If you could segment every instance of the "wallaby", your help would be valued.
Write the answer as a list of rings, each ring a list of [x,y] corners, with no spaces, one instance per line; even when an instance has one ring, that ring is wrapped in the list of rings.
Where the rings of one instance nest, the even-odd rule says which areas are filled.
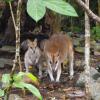
[[[25,54],[24,61],[26,69],[26,72],[29,72],[29,68],[28,70],[29,66],[31,66],[32,65],[40,67],[39,68],[39,76],[42,77],[42,69],[41,69],[42,67],[43,66],[39,65],[39,60],[41,56],[41,51],[39,47],[37,45],[37,39],[33,40],[35,41],[27,40],[28,44],[28,49]]]
[[[72,78],[74,73],[73,68],[73,57],[74,59],[73,52],[74,54],[73,49],[73,47],[72,42],[69,36],[62,34],[54,34],[56,35],[52,35],[50,39],[46,40],[44,44],[44,52],[47,62],[48,67],[47,68],[51,81],[55,81],[54,76],[53,78],[53,73],[56,72],[57,72],[56,82],[59,82],[59,80],[61,73],[61,63],[63,63],[68,57],[69,61],[70,73],[70,78]]]

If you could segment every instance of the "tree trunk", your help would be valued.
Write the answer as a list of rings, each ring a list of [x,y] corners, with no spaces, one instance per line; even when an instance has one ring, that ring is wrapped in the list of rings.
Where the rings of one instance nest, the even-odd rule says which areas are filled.
[[[49,10],[48,10],[46,14],[45,21],[45,25],[46,23],[49,27],[50,29],[49,32],[50,30],[49,35],[50,35],[59,33],[61,30],[61,15],[59,15]]]
[[[11,3],[9,3],[10,9],[11,10],[11,14],[14,26],[15,30],[16,38],[16,49],[15,58],[13,66],[12,73],[10,74],[13,74],[14,70],[18,63],[19,68],[20,66],[20,71],[22,71],[20,57],[20,20],[21,10],[22,4],[22,0],[20,0],[18,1],[17,10],[16,19],[15,21],[14,12],[13,14]]]
[[[98,0],[98,16],[100,16],[100,0]],[[96,26],[100,26],[100,22],[99,24],[97,21]]]
[[[87,97],[86,95],[87,99],[87,100],[91,100],[91,96],[90,85],[91,87],[90,80],[90,24],[89,17],[86,11],[85,13],[85,83],[86,93]],[[89,8],[89,0],[85,0],[85,2],[88,8]]]

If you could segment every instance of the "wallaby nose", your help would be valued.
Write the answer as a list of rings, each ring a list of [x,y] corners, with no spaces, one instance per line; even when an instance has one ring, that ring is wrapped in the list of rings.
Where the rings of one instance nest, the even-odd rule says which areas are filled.
[[[54,72],[56,71],[55,68],[57,66],[53,65],[52,68]]]

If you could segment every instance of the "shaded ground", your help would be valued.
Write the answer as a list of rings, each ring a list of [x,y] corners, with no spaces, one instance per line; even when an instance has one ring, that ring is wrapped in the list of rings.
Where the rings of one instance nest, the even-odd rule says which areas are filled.
[[[74,70],[75,68],[75,73],[74,78],[73,80],[69,80],[69,79],[68,75],[69,77],[68,71],[64,71],[64,69],[61,76],[61,80],[60,78],[61,82],[59,83],[54,83],[50,82],[50,78],[48,76],[44,76],[40,83],[39,89],[43,97],[43,100],[87,100],[85,99],[85,95],[84,92],[85,94],[84,88],[75,87],[77,86],[75,84],[79,76],[79,74],[83,69],[83,67],[75,67]],[[0,54],[0,58],[3,58],[8,59],[8,58],[13,60],[14,58],[14,52],[11,52],[3,51],[1,49]],[[1,68],[0,71],[0,77],[3,73],[7,73],[11,72],[11,70],[12,66],[8,64],[5,63],[4,66],[4,68]],[[94,68],[100,61],[100,57],[95,56],[91,56],[91,64]],[[23,100],[37,100],[36,98],[32,96],[33,95],[28,92],[26,92],[26,95],[25,95]],[[83,56],[83,54],[75,53],[75,60],[81,59],[85,58]],[[20,94],[18,95],[22,96],[22,91],[20,91],[16,89],[15,89],[10,93]],[[18,70],[17,68],[16,70]]]

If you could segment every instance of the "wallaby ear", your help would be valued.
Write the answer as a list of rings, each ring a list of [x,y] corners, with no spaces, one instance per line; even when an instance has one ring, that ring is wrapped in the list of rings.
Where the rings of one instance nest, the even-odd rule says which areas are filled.
[[[37,45],[37,39],[33,39],[35,40],[33,41],[34,45],[38,46]]]
[[[27,41],[28,47],[30,47],[32,43],[32,42],[29,38]]]
[[[34,39],[34,42],[37,42],[37,39]]]

